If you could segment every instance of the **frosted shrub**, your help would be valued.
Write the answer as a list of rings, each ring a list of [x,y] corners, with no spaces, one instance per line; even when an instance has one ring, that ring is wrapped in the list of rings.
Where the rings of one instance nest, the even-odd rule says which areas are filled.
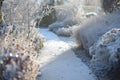
[[[72,35],[72,28],[70,27],[73,27],[65,24],[68,22],[63,22],[65,21],[61,22],[56,22],[50,25],[49,25],[48,29],[51,31],[52,31],[58,35],[61,36],[67,36],[68,37]]]
[[[65,26],[63,22],[56,22],[54,23],[49,25],[48,29],[51,31],[55,32],[60,28],[64,27]]]
[[[94,42],[94,45],[89,48],[89,52],[92,57],[92,61],[102,62],[102,63],[110,65],[115,66],[116,63],[119,63],[120,59],[120,28],[115,28],[111,30],[106,33],[100,38],[99,39],[95,44]]]
[[[61,36],[64,36],[68,37],[72,35],[72,31],[71,28],[59,28],[56,33]]]
[[[115,12],[111,14],[103,15],[99,17],[97,17],[91,18],[86,21],[81,25],[79,27],[77,31],[75,31],[75,37],[79,45],[79,47],[80,45],[82,49],[83,48],[87,50],[89,49],[89,47],[93,45],[99,38],[100,37],[104,34],[106,33],[104,32],[106,32],[113,28],[119,28],[120,26],[119,27],[120,18],[119,20],[120,16],[120,14],[119,16],[120,11],[116,11],[118,12]]]
[[[12,79],[21,80],[35,80],[36,77],[39,69],[39,62],[38,64],[39,59],[38,58],[40,49],[43,47],[43,40],[38,30],[38,29],[30,27],[30,30],[24,27],[9,25],[11,26],[4,26],[2,30],[2,32],[0,36],[0,63],[0,78],[3,80],[14,80]]]

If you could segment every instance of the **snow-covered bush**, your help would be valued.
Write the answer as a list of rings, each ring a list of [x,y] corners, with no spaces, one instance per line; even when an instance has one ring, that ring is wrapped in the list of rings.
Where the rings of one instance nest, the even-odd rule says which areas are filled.
[[[6,80],[11,79],[11,80],[15,79],[26,80],[35,80],[36,77],[39,69],[39,65],[38,61],[39,61],[38,57],[40,52],[39,52],[40,50],[43,46],[43,40],[41,35],[40,34],[38,29],[34,28],[31,27],[30,30],[27,28],[18,26],[8,25],[10,26],[5,26],[1,27],[0,44],[0,72],[0,77],[2,80]]]
[[[69,1],[64,2],[66,1],[63,1],[63,4],[59,5],[55,5],[54,8],[56,12],[56,18],[57,18],[56,22],[53,23],[48,26],[49,30],[53,31],[54,32],[57,34],[56,32],[59,32],[61,35],[62,33],[60,33],[62,31],[63,32],[63,30],[63,29],[60,30],[60,28],[65,28],[67,29],[69,25],[70,26],[80,23],[82,17],[81,16],[84,12],[82,9],[81,5],[80,7],[81,2],[84,2],[81,0],[74,1],[72,0],[67,0]],[[79,3],[77,2],[82,1]],[[64,32],[65,34],[66,32],[67,31]],[[69,35],[71,35],[70,33]],[[59,31],[58,30],[59,28]]]
[[[72,29],[70,28],[66,28],[62,27],[64,28],[59,28],[56,32],[56,34],[60,36],[64,36],[68,37],[72,35]]]
[[[120,28],[113,28],[113,29],[107,32],[101,37],[99,39],[95,44],[94,42],[94,45],[89,48],[89,52],[92,57],[92,61],[95,61],[110,65],[115,66],[116,63],[119,63],[120,59]]]
[[[77,28],[77,31],[75,31],[75,35],[74,35],[78,43],[81,47],[82,48],[86,49],[86,50],[90,49],[88,48],[93,45],[99,38],[100,37],[108,31],[112,29],[113,28],[119,28],[120,26],[119,27],[120,23],[119,24],[120,20],[120,14],[119,16],[120,11],[118,11],[114,12],[115,13],[99,16],[97,16],[93,18],[91,18],[87,20]]]
[[[54,23],[49,25],[48,29],[51,31],[55,32],[60,28],[64,27],[64,25],[65,27],[64,22],[56,22]]]
[[[51,31],[52,31],[58,35],[63,36],[68,36],[68,38],[71,34],[72,36],[72,27],[71,29],[69,25],[72,24],[71,21],[67,20],[62,20],[64,21],[58,21],[50,25],[49,25],[48,29]]]

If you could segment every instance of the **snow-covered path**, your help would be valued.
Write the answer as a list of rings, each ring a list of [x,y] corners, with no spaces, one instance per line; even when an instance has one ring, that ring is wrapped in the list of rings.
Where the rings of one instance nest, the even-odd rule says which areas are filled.
[[[71,49],[70,45],[67,42],[60,40],[61,39],[54,34],[55,33],[50,32],[46,29],[41,29],[40,32],[47,38],[47,42],[44,44],[44,48],[41,51],[41,55],[40,62],[41,66],[40,69],[41,67],[41,72],[42,74],[39,80],[96,80],[95,76],[91,73],[91,71],[81,60],[76,57],[74,53]]]

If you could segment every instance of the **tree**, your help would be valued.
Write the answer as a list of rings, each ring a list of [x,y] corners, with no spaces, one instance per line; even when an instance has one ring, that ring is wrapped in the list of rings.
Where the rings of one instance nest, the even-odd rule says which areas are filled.
[[[2,5],[4,0],[0,0],[0,23],[4,22],[3,21],[2,16],[2,9],[1,11]]]
[[[119,9],[120,7],[120,0],[103,0],[102,5],[103,8],[106,13],[110,13],[114,11]]]

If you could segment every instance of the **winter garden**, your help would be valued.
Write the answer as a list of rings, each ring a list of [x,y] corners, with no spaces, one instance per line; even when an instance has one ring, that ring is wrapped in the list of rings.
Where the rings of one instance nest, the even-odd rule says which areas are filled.
[[[120,28],[119,23],[120,25],[120,0],[0,0],[0,80],[120,80],[119,73],[120,75]]]

